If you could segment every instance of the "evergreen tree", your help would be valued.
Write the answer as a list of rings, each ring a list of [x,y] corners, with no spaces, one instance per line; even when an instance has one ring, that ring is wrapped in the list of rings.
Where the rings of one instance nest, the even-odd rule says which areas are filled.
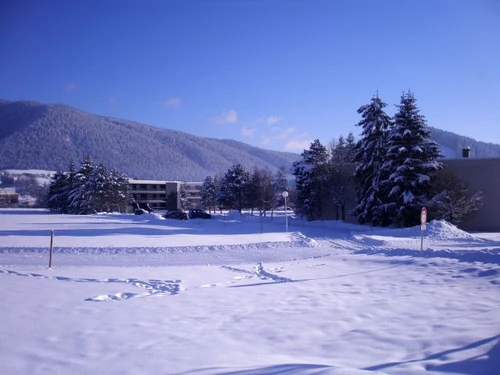
[[[212,209],[215,213],[215,209],[217,202],[216,200],[217,196],[217,190],[214,178],[210,176],[207,176],[204,181],[201,188],[200,192],[201,202],[202,207],[207,208],[210,212]]]
[[[221,215],[222,213],[223,206],[219,204],[218,199],[219,192],[221,191],[223,177],[222,174],[218,174],[214,176],[213,180],[215,188],[216,198],[215,196],[214,210],[215,212],[215,206],[217,206],[219,208]]]
[[[188,193],[187,191],[184,183],[181,183],[179,189],[179,196],[180,208],[183,210],[189,209],[188,204]]]
[[[330,160],[333,162],[342,161],[342,162],[346,161],[347,158],[346,153],[346,143],[344,138],[341,134],[341,136],[339,136],[338,140],[332,140],[330,144]]]
[[[85,184],[89,178],[94,168],[93,161],[88,155],[82,162],[79,170],[75,173],[74,180],[71,190],[68,195],[69,205],[68,213],[75,214],[86,214],[91,212],[89,198],[89,191],[88,186],[85,186]]]
[[[106,168],[101,164],[100,164],[93,168],[87,180],[83,185],[81,189],[84,193],[83,194],[86,198],[86,204],[80,212],[84,214],[101,212],[102,211],[109,211],[108,201],[109,203],[110,185],[110,179]]]
[[[355,193],[354,182],[352,176],[352,164],[353,154],[356,145],[353,134],[350,133],[345,141],[343,136],[339,136],[338,141],[332,141],[330,148],[330,165],[329,188],[332,201],[336,208],[337,219],[346,220],[346,204],[355,202]]]
[[[244,193],[245,197],[246,206],[251,209],[251,215],[253,215],[253,211],[255,207],[260,207],[260,186],[262,183],[262,178],[259,168],[255,167],[250,177],[249,181],[247,185]]]
[[[249,173],[239,163],[231,167],[225,174],[221,182],[221,188],[220,188],[217,200],[224,208],[237,209],[241,212],[244,204],[244,194],[250,179]]]
[[[50,211],[54,212],[63,213],[65,207],[67,203],[67,196],[65,196],[66,184],[66,179],[67,177],[65,173],[59,170],[52,176],[51,184],[49,185],[48,198],[48,207]]]
[[[109,173],[109,189],[108,196],[107,209],[122,212],[130,201],[129,186],[128,179],[125,174],[113,168]]]
[[[296,208],[309,220],[321,219],[323,214],[322,209],[323,204],[328,197],[328,189],[327,185],[329,173],[329,165],[328,161],[329,157],[326,147],[322,145],[317,138],[311,144],[309,149],[302,152],[301,159],[293,163],[293,173],[295,177],[296,189]]]
[[[69,171],[65,173],[66,179],[65,184],[65,188],[63,194],[65,201],[65,203],[63,207],[61,212],[66,214],[70,212],[70,201],[69,196],[75,185],[77,171],[76,170],[76,166],[74,162],[75,161],[71,161],[69,167]]]
[[[94,167],[90,158],[88,156],[82,163],[81,168],[76,172],[74,162],[70,163],[68,172],[59,171],[53,176],[52,181],[49,187],[47,196],[49,209],[54,212],[76,214],[85,214],[99,212],[122,211],[129,202],[129,189],[128,178],[122,173],[115,169],[108,171],[102,164]]]
[[[408,92],[402,94],[398,110],[394,117],[394,127],[388,135],[386,161],[381,165],[380,174],[385,179],[380,179],[382,185],[388,193],[385,211],[391,212],[392,224],[406,227],[416,225],[420,222],[419,215],[421,208],[427,204],[431,198],[430,183],[437,170],[442,168],[442,164],[437,160],[442,156],[438,144],[431,139],[431,134],[425,120],[416,104],[416,99],[413,93]]]
[[[379,98],[378,94],[372,98],[370,104],[364,105],[359,108],[357,112],[363,117],[358,124],[362,129],[361,138],[357,144],[353,159],[355,163],[355,167],[354,176],[357,188],[358,196],[358,203],[352,212],[360,223],[370,223],[374,225],[387,225],[390,213],[384,210],[385,193],[380,185],[380,180],[384,177],[381,173],[380,168],[385,158],[386,148],[386,138],[388,132],[392,126],[391,118],[385,113],[384,108],[388,105]]]
[[[266,211],[271,208],[274,201],[274,190],[273,186],[272,175],[269,169],[263,169],[255,168],[250,178],[245,194],[245,201],[247,202],[247,206],[253,210],[256,206],[259,210],[261,215],[265,215]]]
[[[356,141],[354,136],[352,132],[349,132],[349,133],[346,139],[345,146],[346,151],[345,152],[345,162],[353,162],[356,152]]]

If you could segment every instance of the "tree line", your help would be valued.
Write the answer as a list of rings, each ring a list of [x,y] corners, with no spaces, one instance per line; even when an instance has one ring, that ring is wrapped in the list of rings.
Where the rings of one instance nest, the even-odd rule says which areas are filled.
[[[59,170],[55,173],[52,179],[47,196],[47,206],[51,211],[66,214],[88,214],[100,212],[105,212],[124,211],[129,201],[129,189],[128,178],[121,172],[115,169],[108,170],[105,166],[101,164],[95,165],[88,155],[81,163],[80,167],[78,170],[72,161],[69,166],[69,171],[64,172]]]
[[[265,215],[267,211],[271,211],[275,208],[284,204],[284,200],[282,193],[286,190],[292,193],[294,189],[288,189],[287,176],[287,170],[283,167],[279,168],[274,174],[269,169],[254,167],[252,172],[247,171],[241,164],[236,164],[227,170],[225,174],[221,176],[207,176],[203,183],[200,191],[201,197],[201,203],[203,207],[211,211],[218,209],[233,209],[241,212],[244,208],[252,211],[252,215],[255,209],[261,214]]]
[[[357,125],[362,129],[360,139],[356,140],[351,132],[345,139],[342,135],[327,147],[318,140],[314,140],[308,149],[303,151],[290,172],[283,167],[273,173],[269,169],[256,167],[250,172],[240,164],[235,164],[222,175],[206,176],[200,191],[202,207],[211,211],[218,209],[257,210],[262,214],[284,204],[283,192],[287,191],[295,212],[309,220],[325,219],[335,210],[337,219],[345,220],[350,213],[361,224],[404,227],[418,225],[420,208],[428,207],[431,219],[444,219],[453,223],[458,223],[481,206],[482,192],[471,192],[461,179],[449,171],[443,171],[442,157],[438,144],[433,141],[424,116],[420,114],[414,93],[408,92],[402,94],[396,113],[391,117],[384,111],[387,105],[376,94],[369,103],[356,110],[361,118]],[[86,157],[78,170],[72,162],[67,172],[58,171],[54,176],[47,195],[48,207],[54,212],[74,214],[83,214],[124,209],[130,202],[127,177],[116,169],[107,170],[102,164],[94,165],[90,157]],[[187,192],[180,187],[180,201],[184,208],[188,208]],[[295,177],[294,186],[288,184],[289,172]]]
[[[346,142],[342,137],[328,149],[317,140],[312,142],[310,148],[301,154],[301,159],[294,163],[292,172],[295,177],[296,189],[296,210],[309,220],[323,219],[325,207],[336,207],[341,209],[341,218],[345,220],[347,203],[353,203],[354,207],[349,213],[355,217],[359,223],[377,226],[389,226],[406,227],[420,224],[419,213],[422,207],[427,207],[431,213],[431,218],[442,219],[457,223],[479,208],[482,200],[482,192],[471,192],[462,180],[448,171],[442,171],[444,165],[439,161],[442,157],[438,144],[433,141],[424,116],[420,114],[414,93],[403,93],[395,115],[391,117],[383,109],[388,105],[379,98],[378,94],[371,99],[370,103],[360,107],[357,112],[362,116],[357,125],[362,129],[360,139],[356,142],[350,133]]]

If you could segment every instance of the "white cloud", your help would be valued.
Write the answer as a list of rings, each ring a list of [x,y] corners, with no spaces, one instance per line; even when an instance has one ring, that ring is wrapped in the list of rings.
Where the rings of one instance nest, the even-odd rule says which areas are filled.
[[[237,123],[238,121],[238,117],[237,113],[234,109],[230,109],[230,110],[223,112],[219,115],[211,118],[208,120],[212,123],[219,124],[233,123]]]
[[[250,128],[244,127],[242,128],[241,129],[241,134],[246,137],[253,137],[255,133],[256,129],[257,128]]]
[[[273,127],[272,130],[274,139],[284,139],[288,137],[295,132],[295,128],[293,127],[283,128],[277,127]]]
[[[311,144],[312,140],[306,139],[294,139],[290,140],[285,144],[284,149],[287,151],[302,151],[305,149],[309,149],[309,148]]]
[[[176,97],[170,97],[166,99],[164,103],[164,106],[168,108],[178,108],[181,106],[182,102],[180,98]]]
[[[269,134],[261,137],[261,145],[268,145],[272,143],[279,143],[284,144],[283,149],[287,151],[302,151],[310,146],[310,136],[306,131],[300,134],[296,134],[296,127],[288,127],[284,128],[279,126],[272,126],[270,130]]]
[[[63,89],[65,93],[69,94],[75,90],[76,88],[76,84],[72,81],[65,85]]]
[[[272,115],[273,116],[269,116],[266,118],[266,122],[268,125],[272,125],[277,123],[283,120],[284,119],[280,116]]]

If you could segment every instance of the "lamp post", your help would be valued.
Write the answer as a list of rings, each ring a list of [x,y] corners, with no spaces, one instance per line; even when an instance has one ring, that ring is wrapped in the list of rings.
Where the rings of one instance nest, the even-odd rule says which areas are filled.
[[[282,194],[283,198],[284,196],[285,206],[285,220],[286,232],[288,232],[288,213],[287,202],[287,198],[289,195],[288,191],[283,191]]]

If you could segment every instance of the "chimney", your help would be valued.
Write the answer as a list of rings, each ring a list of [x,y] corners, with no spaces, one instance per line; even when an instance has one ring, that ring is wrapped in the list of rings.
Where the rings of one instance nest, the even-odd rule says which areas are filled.
[[[462,154],[463,158],[470,158],[470,155],[471,151],[470,147],[464,147],[462,150]]]

